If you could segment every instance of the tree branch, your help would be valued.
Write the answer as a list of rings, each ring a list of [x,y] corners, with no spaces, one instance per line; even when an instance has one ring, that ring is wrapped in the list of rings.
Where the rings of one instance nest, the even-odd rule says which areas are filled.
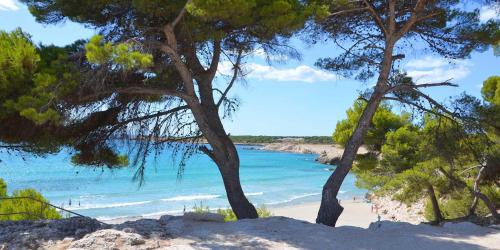
[[[385,26],[385,25],[380,17],[375,10],[374,7],[369,1],[365,0],[362,2],[364,2],[368,9],[375,21],[377,25],[381,30],[383,33],[385,37],[389,37],[389,35],[390,35]]]
[[[343,10],[332,13],[327,17],[331,18],[329,17],[333,17],[337,16],[351,13],[356,12],[360,12],[366,10],[368,10],[368,7],[362,7],[364,8],[359,8],[353,9]]]
[[[220,61],[221,50],[221,41],[219,40],[215,40],[214,43],[214,50],[213,55],[208,71],[207,71],[209,75],[210,79],[212,79],[214,78],[217,71],[218,65]]]
[[[232,87],[237,79],[238,75],[239,70],[240,72],[240,67],[243,51],[244,50],[240,50],[238,53],[238,55],[236,61],[233,65],[233,74],[232,78],[224,92],[223,91],[222,95],[217,103],[217,108],[218,106],[219,108],[223,101],[226,97],[229,91]]]
[[[443,82],[435,83],[418,84],[414,85],[408,84],[401,84],[391,87],[388,91],[388,93],[402,90],[415,90],[419,88],[425,88],[443,86],[458,87],[459,85],[452,83],[448,82],[452,79],[450,79]]]
[[[424,8],[427,1],[428,0],[418,0],[413,11],[412,10],[412,14],[408,20],[403,26],[397,33],[396,38],[398,40],[408,32],[418,20],[418,17],[420,13]]]
[[[173,29],[180,21],[184,16],[187,10],[186,8],[187,6],[188,5],[192,3],[192,0],[188,0],[179,13],[176,17],[170,24],[170,25]]]

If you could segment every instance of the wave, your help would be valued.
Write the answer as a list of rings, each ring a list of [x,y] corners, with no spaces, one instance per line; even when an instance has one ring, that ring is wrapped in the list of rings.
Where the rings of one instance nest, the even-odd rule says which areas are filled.
[[[141,214],[141,217],[152,217],[166,215],[183,215],[181,214],[185,211],[181,210],[169,210],[167,211],[154,212],[152,213]]]
[[[298,199],[306,198],[307,197],[321,195],[321,193],[309,193],[301,195],[293,196],[289,199],[282,201],[267,203],[265,204],[272,205],[280,204],[284,203],[288,203]]]
[[[121,207],[132,206],[136,206],[150,203],[153,201],[143,201],[139,202],[135,202],[121,203],[101,204],[90,205],[86,205],[75,207],[76,206],[70,207],[66,207],[66,209],[73,210],[82,210],[93,209],[112,208]]]
[[[201,200],[206,200],[215,199],[221,197],[221,195],[189,195],[185,196],[178,196],[170,198],[162,199],[160,200],[163,201],[182,201]]]
[[[264,194],[264,192],[257,192],[253,193],[246,193],[246,196],[260,196]]]

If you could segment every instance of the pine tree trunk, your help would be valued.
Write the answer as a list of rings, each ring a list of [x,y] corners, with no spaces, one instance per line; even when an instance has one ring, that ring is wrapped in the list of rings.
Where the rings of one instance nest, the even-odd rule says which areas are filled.
[[[439,224],[439,223],[443,221],[443,217],[439,207],[439,205],[434,189],[432,185],[429,185],[427,189],[428,194],[430,198],[433,209],[435,220],[435,222]]]
[[[323,187],[321,205],[316,219],[316,223],[322,224],[334,227],[343,210],[336,197],[345,178],[351,169],[359,148],[363,143],[366,135],[370,127],[373,118],[384,96],[388,90],[387,84],[393,63],[393,51],[396,38],[392,36],[386,40],[386,47],[384,50],[384,58],[380,65],[380,71],[374,91],[369,99],[366,107],[362,114],[354,131],[346,145],[340,162]]]
[[[255,208],[248,200],[244,194],[240,183],[239,172],[239,163],[229,163],[229,165],[223,168],[225,170],[221,170],[222,177],[224,184],[229,203],[233,211],[238,219],[251,219],[258,218],[257,212]]]
[[[240,163],[238,153],[234,144],[226,133],[221,121],[218,110],[211,97],[204,93],[202,96],[205,103],[201,104],[191,103],[191,109],[199,127],[207,141],[211,145],[211,149],[201,147],[202,151],[210,157],[217,165],[222,177],[224,184],[228,200],[233,211],[238,219],[258,218],[257,210],[248,200],[244,194],[240,181],[239,172]],[[200,89],[201,92],[209,90]]]
[[[474,216],[478,203],[480,198],[487,207],[491,213],[496,222],[500,222],[500,215],[497,211],[492,201],[485,194],[481,192],[479,186],[482,179],[485,170],[484,166],[480,168],[480,169],[478,174],[475,179],[473,188],[469,187],[463,180],[458,179],[442,168],[440,168],[441,172],[456,186],[468,189],[474,197],[471,207],[469,209],[469,216]]]
[[[373,117],[383,97],[383,92],[375,92],[369,101],[363,113],[353,134],[347,143],[340,162],[323,187],[321,205],[316,219],[316,223],[322,224],[334,227],[344,208],[338,203],[337,196],[344,179],[349,172],[355,159],[359,147],[363,144],[364,138],[368,131]]]

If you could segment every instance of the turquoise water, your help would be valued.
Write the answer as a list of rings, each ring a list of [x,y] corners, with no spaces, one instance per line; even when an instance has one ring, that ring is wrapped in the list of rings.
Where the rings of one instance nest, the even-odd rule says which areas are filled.
[[[71,164],[69,154],[65,152],[43,158],[31,157],[22,157],[18,155],[0,154],[0,177],[6,181],[10,191],[23,188],[34,188],[41,192],[52,203],[85,215],[102,219],[107,219],[131,216],[153,216],[167,213],[172,214],[181,213],[184,208],[190,209],[196,204],[202,203],[211,208],[229,207],[220,175],[215,165],[204,155],[194,155],[187,163],[182,179],[177,179],[177,167],[171,162],[171,153],[167,150],[160,155],[156,164],[150,159],[146,168],[146,177],[144,185],[139,187],[137,182],[131,181],[136,168],[128,168],[117,170],[76,167]],[[258,205],[275,206],[320,200],[322,186],[330,174],[326,166],[315,162],[316,155],[256,150],[249,146],[238,146],[241,162],[241,181],[245,192],[250,201]],[[366,191],[354,187],[355,176],[349,175],[342,186],[340,195],[342,199],[363,196]],[[70,199],[72,204],[68,205]]]

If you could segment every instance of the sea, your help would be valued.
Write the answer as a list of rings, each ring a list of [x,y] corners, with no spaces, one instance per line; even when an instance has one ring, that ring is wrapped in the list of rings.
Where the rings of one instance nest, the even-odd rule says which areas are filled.
[[[107,220],[141,216],[152,217],[168,214],[180,214],[184,211],[192,210],[196,205],[213,209],[229,207],[220,174],[215,164],[204,154],[195,154],[186,162],[182,175],[178,174],[179,167],[172,159],[172,152],[166,148],[155,158],[150,156],[146,164],[144,183],[133,181],[133,175],[138,170],[134,167],[115,169],[76,166],[71,163],[71,154],[67,149],[58,153],[39,157],[24,154],[1,152],[0,157],[0,176],[8,185],[9,193],[18,189],[33,188],[40,192],[53,204],[75,212],[102,220]],[[317,155],[258,150],[258,146],[248,145],[237,145],[241,161],[240,176],[244,191],[249,200],[257,206],[273,207],[320,201],[322,187],[331,173],[331,167],[316,162]],[[363,197],[367,191],[355,187],[355,176],[349,174],[341,187],[340,199],[352,199],[352,197]]]

